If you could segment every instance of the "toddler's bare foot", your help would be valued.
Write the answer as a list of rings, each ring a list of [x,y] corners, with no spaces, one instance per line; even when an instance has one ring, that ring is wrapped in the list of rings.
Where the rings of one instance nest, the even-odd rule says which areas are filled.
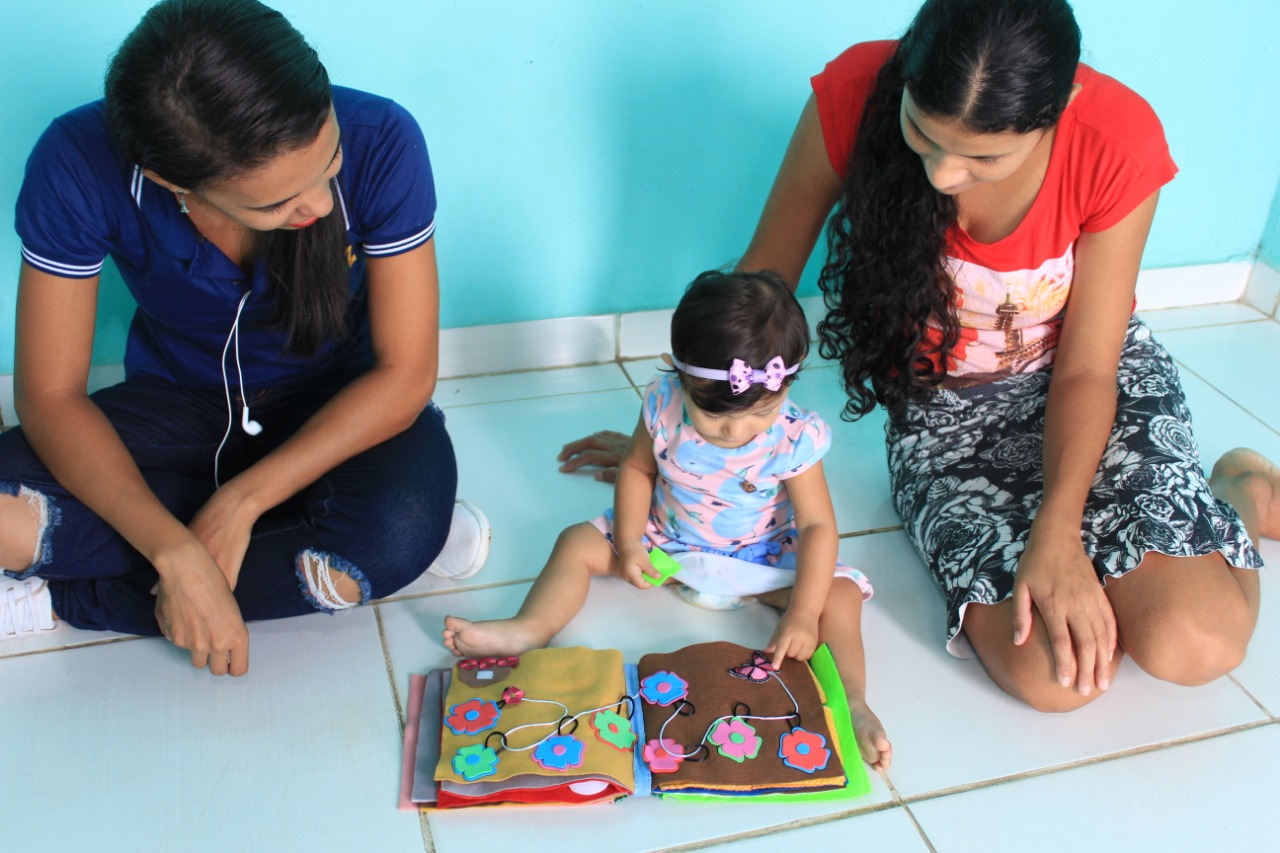
[[[881,723],[865,702],[850,698],[849,705],[853,728],[862,758],[876,770],[887,771],[891,765],[892,747]]]
[[[1232,503],[1247,523],[1251,520],[1256,521],[1258,529],[1249,532],[1274,539],[1280,538],[1280,468],[1259,453],[1247,448],[1236,448],[1227,452],[1215,463],[1210,479],[1211,485],[1216,495]],[[1255,519],[1248,518],[1251,513]]]
[[[543,636],[517,618],[498,620],[474,622],[456,616],[446,616],[442,639],[447,648],[458,656],[467,657],[522,654],[532,649],[545,647],[550,640],[551,636]]]

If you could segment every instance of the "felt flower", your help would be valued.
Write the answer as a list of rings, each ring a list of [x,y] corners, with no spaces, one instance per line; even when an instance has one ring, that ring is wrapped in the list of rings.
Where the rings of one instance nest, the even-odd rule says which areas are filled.
[[[454,734],[475,734],[496,726],[501,713],[495,702],[474,698],[452,706],[444,722]]]
[[[759,751],[762,741],[753,728],[743,719],[737,716],[720,720],[712,729],[708,737],[711,743],[716,745],[720,754],[740,764],[747,759],[754,759]]]
[[[820,734],[798,727],[780,737],[779,756],[785,765],[811,774],[816,771],[825,769],[832,753],[826,746],[826,738]]]
[[[549,737],[538,745],[530,758],[543,769],[561,771],[579,767],[582,763],[585,745],[582,741],[571,735],[558,735]]]
[[[645,701],[652,705],[669,706],[688,695],[688,683],[677,674],[665,670],[652,673],[641,682],[641,694]]]
[[[683,758],[684,748],[673,739],[669,738],[648,740],[642,751],[642,756],[652,773],[672,773],[678,770]]]
[[[515,705],[524,700],[525,696],[523,689],[513,686],[508,686],[503,691],[501,695],[502,701],[507,705]]]
[[[592,725],[598,738],[602,741],[624,751],[630,749],[637,736],[632,730],[629,720],[610,709],[603,709],[595,714],[591,720]]]
[[[494,750],[481,744],[474,744],[462,748],[456,753],[451,762],[455,772],[469,782],[493,774],[497,773],[498,755]]]

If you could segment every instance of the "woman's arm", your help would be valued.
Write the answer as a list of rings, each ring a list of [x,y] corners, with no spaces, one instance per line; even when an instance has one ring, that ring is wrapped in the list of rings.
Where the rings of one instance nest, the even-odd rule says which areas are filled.
[[[822,464],[818,462],[800,474],[784,482],[793,508],[798,535],[796,580],[789,604],[765,650],[775,667],[780,667],[786,657],[807,661],[817,647],[819,636],[819,620],[833,581],[838,549],[838,532],[832,503]]]
[[[753,271],[767,269],[778,273],[795,289],[828,216],[841,195],[841,181],[831,164],[827,154],[815,98],[811,95],[806,103],[791,139],[748,248],[737,264],[737,270]]]
[[[213,674],[244,674],[248,665],[248,634],[227,581],[198,539],[161,504],[151,491],[112,425],[86,394],[96,312],[97,278],[70,280],[47,274],[23,263],[20,275],[17,315],[15,401],[28,442],[59,482],[121,535],[155,567],[160,576],[157,607],[162,629],[177,646],[190,650],[193,666],[209,668]]]
[[[658,576],[648,558],[648,551],[642,543],[653,498],[657,469],[653,454],[653,440],[641,417],[620,462],[615,488],[614,523],[614,546],[618,556],[619,572],[624,579],[641,589],[651,588],[651,584],[644,581],[642,575]]]
[[[401,255],[368,259],[367,278],[370,322],[375,362],[372,368],[345,387],[276,450],[223,485],[193,519],[191,527],[216,560],[234,588],[254,523],[260,516],[350,458],[394,436],[413,424],[434,394],[438,370],[439,306],[434,240]]]
[[[1081,543],[1080,532],[1085,503],[1114,422],[1118,365],[1132,306],[1141,257],[1158,200],[1157,191],[1116,225],[1102,232],[1082,234],[1077,243],[1075,273],[1049,387],[1044,430],[1044,494],[1019,565],[1014,591],[1014,643],[1023,644],[1031,634],[1033,603],[1044,620],[1052,644],[1058,678],[1063,687],[1074,683],[1085,696],[1096,686],[1104,690],[1117,637],[1114,616]]]

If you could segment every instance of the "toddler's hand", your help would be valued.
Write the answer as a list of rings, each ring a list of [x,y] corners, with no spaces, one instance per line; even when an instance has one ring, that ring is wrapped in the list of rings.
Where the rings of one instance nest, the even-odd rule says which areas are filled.
[[[654,585],[644,580],[645,574],[656,578],[659,573],[653,567],[649,559],[648,551],[642,544],[635,544],[618,545],[618,570],[621,577],[634,586],[641,589],[652,589]]]
[[[769,644],[763,651],[769,656],[772,664],[776,669],[780,669],[784,659],[788,657],[806,662],[818,647],[818,619],[797,614],[788,609],[782,616],[774,632]]]

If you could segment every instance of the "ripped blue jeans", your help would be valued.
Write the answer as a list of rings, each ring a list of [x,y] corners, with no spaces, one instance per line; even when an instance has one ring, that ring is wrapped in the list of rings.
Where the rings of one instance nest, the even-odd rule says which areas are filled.
[[[390,595],[422,574],[442,548],[449,530],[456,487],[456,463],[442,413],[433,404],[404,432],[344,462],[287,501],[262,516],[254,528],[234,594],[245,620],[273,619],[342,608],[314,569],[325,564],[354,578],[361,590],[361,602]],[[41,532],[34,563],[22,573],[7,571],[13,577],[35,576],[47,579],[56,615],[75,627],[148,635],[159,635],[151,589],[158,579],[154,568],[110,527],[59,485],[31,450],[20,427],[0,434],[0,493],[25,495],[41,511]],[[214,455],[228,424],[223,389],[191,391],[156,380],[131,380],[95,393],[92,398],[115,427],[154,493],[180,521],[188,522],[214,492]],[[235,425],[219,460],[223,483],[279,446],[353,377],[345,376],[308,386],[255,392],[250,399],[253,418],[264,426],[260,436],[249,436],[239,428],[240,407],[236,402]]]

